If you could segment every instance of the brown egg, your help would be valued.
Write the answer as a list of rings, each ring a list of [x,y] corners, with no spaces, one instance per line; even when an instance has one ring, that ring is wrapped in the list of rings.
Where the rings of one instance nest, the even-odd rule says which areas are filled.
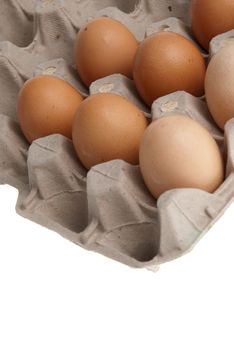
[[[202,96],[204,92],[204,80],[206,67],[205,62],[200,52],[192,42],[178,34],[170,32],[158,32],[148,37],[140,44],[136,54],[133,71],[134,80],[141,97],[150,106],[154,100],[164,95],[177,91],[185,91],[196,96]]]
[[[134,58],[138,45],[138,43],[133,34],[120,22],[110,18],[102,17],[91,21],[81,28],[77,36],[75,46],[75,59],[77,70],[83,82],[88,86],[94,81],[100,78],[116,73],[120,73],[132,79],[132,69]]]
[[[71,139],[73,120],[77,109],[83,99],[78,91],[65,81],[56,77],[43,75],[32,78],[25,83],[19,94],[18,99],[17,112],[20,125],[25,136],[30,143],[34,140],[38,138],[57,133],[65,136]]]
[[[140,166],[143,177],[148,188],[154,197],[157,198],[166,191],[177,188],[196,188],[211,192],[215,191],[223,181],[224,177],[224,166],[221,154],[217,145],[210,133],[199,124],[187,116],[176,115],[164,117],[152,123],[146,130],[140,148]]]
[[[139,146],[144,132],[148,123],[143,113],[133,104],[121,96],[110,93],[101,93],[90,96],[82,102],[78,110],[74,121],[72,137],[74,146],[78,156],[84,166],[88,169],[97,164],[116,159],[121,159],[133,164],[138,164],[139,160]]]
[[[213,56],[208,66],[205,80],[205,84],[206,100],[210,111],[215,121],[222,130],[229,119],[234,118],[234,52],[234,43],[229,43],[228,45],[220,49],[217,54]]]
[[[209,49],[209,43],[214,36],[225,32],[234,29],[234,0],[192,0],[191,7],[191,13],[192,29],[195,36],[199,43],[207,50]]]

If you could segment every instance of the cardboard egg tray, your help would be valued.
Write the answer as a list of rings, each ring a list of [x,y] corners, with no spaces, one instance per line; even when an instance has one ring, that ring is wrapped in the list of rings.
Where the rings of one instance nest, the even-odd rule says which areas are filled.
[[[79,79],[74,66],[73,48],[76,34],[80,27],[88,19],[101,16],[108,16],[123,22],[135,35],[140,40],[156,31],[167,30],[177,32],[193,40],[189,27],[189,0],[134,0],[130,1],[120,0],[1,0],[0,11],[0,184],[11,184],[19,190],[19,194],[16,209],[19,214],[48,228],[54,230],[71,241],[89,250],[95,251],[133,267],[156,268],[162,263],[178,257],[189,251],[224,212],[234,198],[234,120],[229,121],[225,129],[225,136],[215,125],[210,115],[204,99],[196,98],[184,92],[177,92],[161,98],[154,102],[151,110],[141,101],[132,81],[121,75],[117,74],[103,78],[93,83],[88,91]],[[144,183],[138,166],[133,166],[121,160],[115,160],[95,166],[87,173],[76,157],[71,140],[59,135],[53,135],[36,140],[30,147],[20,130],[16,114],[16,103],[18,92],[26,80],[38,74],[46,74],[58,76],[68,81],[84,95],[93,94],[97,92],[113,92],[127,97],[140,107],[148,118],[159,118],[174,112],[185,114],[199,122],[212,133],[225,157],[227,164],[225,181],[217,191],[212,194],[196,189],[177,189],[166,192],[156,201],[148,191]],[[221,44],[223,36],[213,39],[212,50],[213,55]],[[224,35],[226,41],[232,37],[232,33]]]

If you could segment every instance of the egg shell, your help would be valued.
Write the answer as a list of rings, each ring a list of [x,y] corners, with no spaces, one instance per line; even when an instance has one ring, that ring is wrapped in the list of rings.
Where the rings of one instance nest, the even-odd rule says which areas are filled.
[[[115,73],[120,73],[132,79],[132,70],[135,54],[138,46],[138,42],[132,33],[123,24],[116,20],[106,17],[103,17],[92,20],[81,28],[77,35],[75,45],[75,60],[78,73],[84,83],[89,86],[93,81]]]
[[[205,85],[206,99],[210,112],[218,126],[223,129],[226,122],[230,119],[234,117],[234,59],[233,61],[234,53],[234,43],[230,43],[230,44],[226,46],[219,50],[217,54],[213,56],[208,66],[205,81]]]
[[[209,192],[215,191],[222,182],[224,178],[224,166],[221,154],[215,141],[207,130],[193,120],[188,117],[179,115],[166,116],[152,123],[147,129],[144,135],[140,148],[140,166],[143,177],[146,184],[151,193],[157,198],[166,191],[177,188],[197,188]]]
[[[220,34],[230,30],[234,28],[234,0],[217,0],[219,1],[211,0],[193,0],[191,4],[191,15],[192,29],[195,36],[199,43],[207,50],[209,50],[209,44],[212,38]]]
[[[204,59],[201,53],[195,45],[189,40],[178,34],[170,32],[158,32],[148,37],[140,44],[135,57],[133,72],[133,77],[140,95],[147,104],[151,105],[153,101],[162,96],[176,91],[183,90],[197,96],[203,95],[204,91],[204,82],[206,67]]]
[[[35,77],[27,81],[22,88],[18,96],[17,113],[21,129],[27,139],[30,143],[36,139],[53,134],[61,134],[71,139],[73,120],[77,109],[83,99],[83,98],[78,91],[65,81],[56,77],[43,75]]]
[[[133,104],[121,96],[109,93],[100,93],[91,96],[82,102],[78,109],[74,120],[72,137],[75,149],[79,158],[85,167],[88,169],[97,164],[109,161],[115,159],[122,159],[132,164],[138,164],[139,160],[139,148],[142,137],[148,123],[143,113]]]

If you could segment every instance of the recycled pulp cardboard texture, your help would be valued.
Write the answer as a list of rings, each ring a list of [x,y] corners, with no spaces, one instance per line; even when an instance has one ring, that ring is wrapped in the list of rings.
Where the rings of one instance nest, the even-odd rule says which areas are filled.
[[[234,120],[230,121],[226,126],[225,137],[214,124],[204,101],[183,92],[178,92],[158,99],[152,106],[152,115],[153,119],[162,117],[175,111],[186,114],[199,122],[213,134],[227,160],[227,172],[225,182],[213,195],[197,189],[179,189],[166,192],[156,201],[148,191],[143,182],[138,166],[133,166],[121,160],[116,160],[95,166],[87,173],[76,157],[71,141],[60,135],[53,135],[36,140],[30,147],[20,131],[16,114],[16,102],[19,89],[28,78],[40,74],[52,74],[67,80],[84,95],[110,91],[127,97],[139,106],[150,119],[151,112],[140,99],[132,81],[118,74],[101,79],[92,84],[89,91],[83,86],[73,66],[73,48],[75,36],[81,25],[89,18],[105,15],[121,20],[136,36],[139,40],[155,31],[164,30],[171,30],[190,37],[187,25],[189,21],[188,10],[189,1],[140,0],[136,1],[114,0],[60,0],[1,0],[0,15],[0,112],[0,183],[13,185],[20,191],[16,209],[19,214],[56,231],[68,239],[90,250],[96,251],[130,266],[154,268],[161,263],[180,256],[191,249],[231,202],[234,195]]]

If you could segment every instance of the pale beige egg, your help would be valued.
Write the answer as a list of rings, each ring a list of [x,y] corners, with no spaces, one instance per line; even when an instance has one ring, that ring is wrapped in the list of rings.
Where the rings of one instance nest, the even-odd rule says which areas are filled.
[[[140,148],[140,168],[147,187],[154,197],[157,198],[166,191],[178,188],[194,188],[201,189],[208,192],[213,192],[219,187],[224,179],[224,166],[221,154],[216,142],[208,131],[195,121],[188,117],[180,115],[175,115],[171,116],[166,116],[154,122],[146,129]]]
[[[234,118],[234,52],[234,43],[231,43],[226,46],[220,49],[217,54],[213,56],[208,66],[205,81],[205,89],[206,99],[210,112],[218,126],[223,130],[226,123],[229,119]]]

